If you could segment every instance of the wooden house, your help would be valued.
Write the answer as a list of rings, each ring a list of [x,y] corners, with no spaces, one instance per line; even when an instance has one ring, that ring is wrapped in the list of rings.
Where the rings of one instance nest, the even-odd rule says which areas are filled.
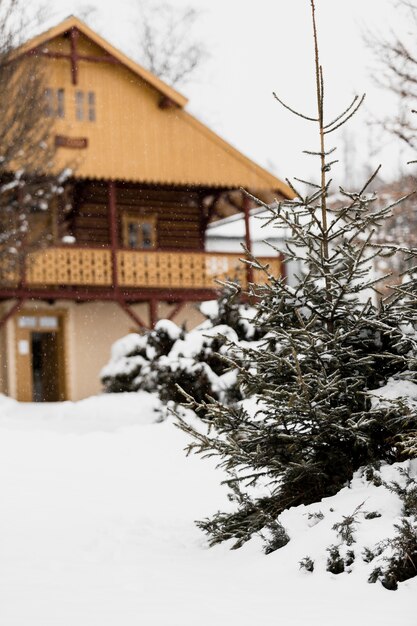
[[[28,252],[21,276],[1,281],[1,390],[22,401],[79,399],[99,391],[98,375],[114,340],[133,329],[153,326],[158,318],[166,317],[194,325],[198,319],[192,303],[216,297],[216,278],[238,277],[244,284],[248,277],[239,252],[206,252],[205,231],[211,221],[242,210],[246,217],[246,242],[250,246],[249,223],[250,201],[239,191],[242,187],[265,198],[293,196],[291,190],[282,182],[239,152],[185,110],[186,98],[120,52],[74,16],[55,27],[29,41],[18,53],[36,57],[47,66],[44,114],[54,119],[51,139],[57,148],[54,166],[57,172],[71,164],[73,171],[62,194],[51,209],[43,228],[50,228],[51,245]],[[271,254],[270,262],[276,273],[280,273],[280,259]]]

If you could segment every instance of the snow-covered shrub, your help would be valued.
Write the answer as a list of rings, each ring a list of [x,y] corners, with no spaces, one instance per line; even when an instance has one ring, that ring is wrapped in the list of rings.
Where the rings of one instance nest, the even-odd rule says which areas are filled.
[[[399,473],[403,481],[403,485],[398,481],[393,481],[389,483],[384,483],[385,487],[399,497],[402,503],[401,519],[394,526],[396,532],[394,536],[379,543],[371,554],[375,557],[382,555],[379,565],[373,570],[369,578],[369,582],[380,581],[384,587],[390,590],[396,590],[399,583],[416,576],[417,570],[417,487],[416,476],[410,474],[409,468],[399,468]]]
[[[251,307],[239,303],[236,294],[227,288],[220,296],[219,301],[206,302],[201,305],[201,310],[207,319],[203,324],[188,332],[168,320],[159,320],[154,329],[142,335],[130,334],[116,342],[112,347],[111,360],[101,371],[101,381],[106,392],[116,392],[146,390],[157,393],[164,404],[171,402],[176,404],[184,402],[184,392],[202,402],[209,397],[229,403],[237,402],[243,398],[237,379],[237,373],[227,360],[230,345],[237,346],[241,344],[257,346],[256,340],[263,335],[261,326],[256,327],[249,321],[254,312]]]
[[[112,393],[116,393],[136,390],[137,386],[136,380],[144,368],[147,368],[149,363],[146,352],[146,338],[138,334],[132,333],[114,343],[111,352],[111,360],[101,371],[101,380],[106,392]]]
[[[414,460],[401,463],[390,464],[381,464],[379,470],[373,468],[363,468],[354,474],[353,480],[336,495],[321,503],[326,511],[325,516],[321,511],[319,516],[314,512],[304,513],[310,527],[321,524],[321,532],[314,536],[322,537],[317,544],[311,545],[312,553],[299,561],[300,568],[309,571],[325,570],[333,575],[350,574],[355,572],[370,583],[380,582],[386,589],[393,590],[398,589],[398,584],[415,576],[417,571],[417,465]],[[288,511],[282,517],[286,527],[292,530],[287,517],[292,514]],[[359,503],[350,508],[355,497],[360,498]],[[323,546],[323,541],[327,541],[327,545]],[[370,505],[370,510],[364,507]]]
[[[255,308],[247,306],[245,308],[240,301],[240,292],[237,286],[225,284],[219,296],[217,301],[206,302],[201,305],[200,310],[210,321],[213,326],[228,326],[234,330],[239,340],[243,340],[252,341],[261,338],[265,333],[261,326],[253,324],[252,320],[255,314]]]

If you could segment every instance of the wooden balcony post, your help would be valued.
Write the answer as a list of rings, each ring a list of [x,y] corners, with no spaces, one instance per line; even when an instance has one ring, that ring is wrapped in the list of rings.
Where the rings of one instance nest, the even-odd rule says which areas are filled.
[[[244,212],[245,230],[245,245],[249,253],[252,254],[252,247],[250,229],[250,200],[248,196],[242,191],[243,205]],[[253,281],[253,270],[252,266],[248,265],[246,267],[246,272],[247,288]]]
[[[108,204],[109,226],[110,231],[111,253],[112,277],[112,284],[114,289],[117,290],[118,288],[117,254],[118,240],[117,210],[116,199],[116,190],[114,181],[108,181]]]

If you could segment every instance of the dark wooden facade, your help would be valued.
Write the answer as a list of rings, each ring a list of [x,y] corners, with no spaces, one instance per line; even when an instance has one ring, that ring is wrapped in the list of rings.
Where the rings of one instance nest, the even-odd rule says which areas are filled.
[[[204,249],[204,235],[201,217],[202,209],[201,204],[203,195],[200,190],[147,187],[121,182],[116,185],[118,232],[118,246],[124,248],[123,235],[123,222],[125,215],[155,218],[156,240],[154,248],[160,249],[181,249],[200,250]],[[75,181],[68,190],[66,197],[62,199],[61,205],[70,204],[71,207],[60,211],[61,216],[58,232],[60,238],[66,235],[73,236],[78,245],[100,245],[107,246],[111,245],[109,226],[108,203],[108,186],[106,182]]]

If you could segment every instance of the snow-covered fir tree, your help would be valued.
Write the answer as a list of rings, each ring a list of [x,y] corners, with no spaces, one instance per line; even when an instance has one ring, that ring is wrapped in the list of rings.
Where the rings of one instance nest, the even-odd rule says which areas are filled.
[[[378,293],[378,283],[372,270],[373,258],[396,253],[395,249],[378,243],[376,235],[394,207],[379,208],[371,191],[373,177],[357,192],[340,189],[344,202],[336,209],[329,206],[328,199],[332,189],[329,174],[334,164],[334,148],[326,146],[326,138],[346,122],[358,109],[362,99],[357,97],[345,111],[331,120],[325,119],[323,74],[319,59],[314,0],[310,0],[314,37],[317,113],[313,116],[295,113],[318,127],[318,147],[308,152],[318,163],[318,179],[308,185],[309,192],[303,193],[293,185],[297,199],[265,206],[276,226],[292,233],[286,259],[300,261],[303,268],[294,287],[289,287],[283,278],[269,275],[269,282],[263,287],[252,285],[248,293],[257,304],[256,321],[268,332],[256,347],[229,346],[229,353],[239,373],[239,381],[245,397],[255,395],[258,401],[254,410],[253,401],[230,406],[212,398],[200,402],[189,396],[187,407],[197,412],[207,424],[207,430],[196,428],[185,412],[179,418],[180,427],[193,437],[188,450],[205,456],[216,456],[229,475],[230,499],[236,505],[233,512],[220,512],[197,524],[209,534],[211,545],[231,539],[238,548],[256,532],[265,535],[267,553],[283,545],[290,539],[279,521],[279,515],[289,507],[316,502],[339,491],[359,467],[382,462],[392,463],[416,455],[417,409],[402,399],[377,401],[370,391],[380,388],[390,379],[417,381],[417,356],[415,289],[411,280],[384,297]],[[255,268],[260,268],[255,258],[251,260]],[[277,95],[279,102],[291,110]]]

